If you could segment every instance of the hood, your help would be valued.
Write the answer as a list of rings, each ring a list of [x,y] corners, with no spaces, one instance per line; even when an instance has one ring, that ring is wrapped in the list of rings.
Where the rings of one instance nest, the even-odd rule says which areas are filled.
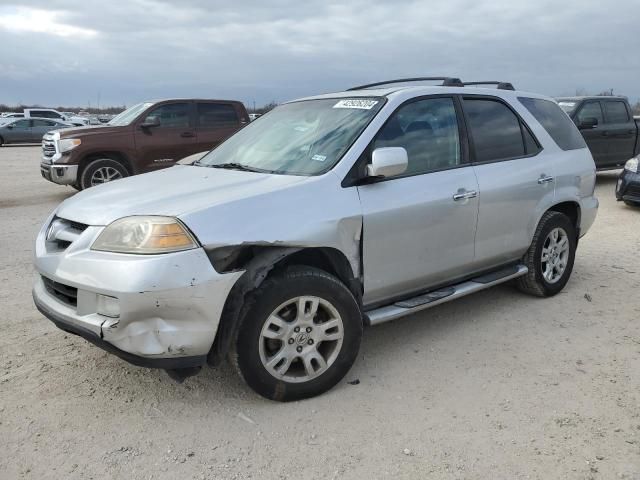
[[[135,215],[160,215],[177,217],[185,214],[207,209],[219,205],[262,195],[307,181],[312,177],[267,174],[202,167],[178,165],[160,171],[131,177],[87,189],[64,201],[56,213],[59,217],[89,225],[106,225],[119,218]]]
[[[106,125],[102,126],[93,125],[89,126],[66,128],[58,130],[61,138],[84,137],[97,134],[102,135],[113,133],[124,133],[130,130],[129,126],[110,126]]]

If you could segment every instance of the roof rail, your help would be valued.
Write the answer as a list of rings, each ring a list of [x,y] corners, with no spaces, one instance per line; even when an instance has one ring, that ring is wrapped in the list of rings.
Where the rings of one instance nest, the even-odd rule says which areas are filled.
[[[510,83],[509,82],[489,81],[476,81],[474,82],[464,82],[462,86],[482,85],[496,85],[497,89],[508,90],[515,90],[514,86]]]
[[[350,88],[346,91],[360,90],[373,87],[397,83],[402,83],[424,81],[443,81],[442,86],[453,86],[460,87],[464,86],[459,78],[451,77],[414,77],[412,78],[407,78],[391,80],[363,85],[358,86]]]

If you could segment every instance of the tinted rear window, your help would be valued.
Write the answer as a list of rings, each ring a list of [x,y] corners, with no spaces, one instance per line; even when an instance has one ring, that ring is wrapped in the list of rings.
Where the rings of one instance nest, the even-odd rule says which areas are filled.
[[[630,121],[626,107],[624,102],[620,101],[605,101],[604,106],[606,115],[607,123],[626,123]]]
[[[553,139],[561,149],[566,150],[585,148],[586,146],[585,142],[577,128],[567,115],[555,102],[543,99],[539,99],[524,97],[518,97],[519,100],[536,119]]]
[[[198,113],[198,126],[209,127],[235,126],[239,124],[237,113],[233,105],[229,104],[201,103],[198,103],[197,107]]]
[[[525,156],[525,148],[519,119],[508,107],[498,101],[483,99],[464,98],[464,107],[469,123],[477,162],[495,161]]]

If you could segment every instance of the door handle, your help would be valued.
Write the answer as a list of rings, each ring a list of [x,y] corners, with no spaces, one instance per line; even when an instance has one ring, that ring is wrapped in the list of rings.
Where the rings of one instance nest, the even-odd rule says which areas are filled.
[[[555,177],[549,176],[544,175],[546,174],[542,174],[538,180],[538,184],[544,184],[548,183],[553,182],[554,178]]]
[[[195,134],[192,132],[182,132],[180,136],[184,138],[188,138],[195,137]]]
[[[473,190],[472,191],[468,191],[461,189],[457,193],[453,195],[453,200],[456,201],[473,198],[477,197],[477,191]]]

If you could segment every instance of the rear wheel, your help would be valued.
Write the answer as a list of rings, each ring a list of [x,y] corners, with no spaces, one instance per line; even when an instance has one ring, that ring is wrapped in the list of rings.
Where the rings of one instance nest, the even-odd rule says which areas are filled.
[[[4,140],[0,135],[0,147],[3,146],[4,142]]]
[[[127,169],[119,162],[109,158],[93,160],[85,167],[81,173],[80,178],[77,184],[81,190],[129,176]]]
[[[361,341],[363,325],[359,306],[350,291],[336,278],[321,270],[309,267],[291,267],[268,279],[251,294],[251,299],[246,303],[251,306],[242,314],[238,337],[233,346],[231,357],[242,377],[251,388],[264,397],[279,401],[291,401],[318,395],[330,389],[342,379],[354,363]]]
[[[527,293],[542,297],[552,296],[561,291],[568,281],[573,267],[577,242],[575,227],[567,216],[559,212],[549,211],[544,214],[538,225],[531,245],[523,259],[524,263],[528,268],[528,274],[517,279],[517,285],[519,289]]]

